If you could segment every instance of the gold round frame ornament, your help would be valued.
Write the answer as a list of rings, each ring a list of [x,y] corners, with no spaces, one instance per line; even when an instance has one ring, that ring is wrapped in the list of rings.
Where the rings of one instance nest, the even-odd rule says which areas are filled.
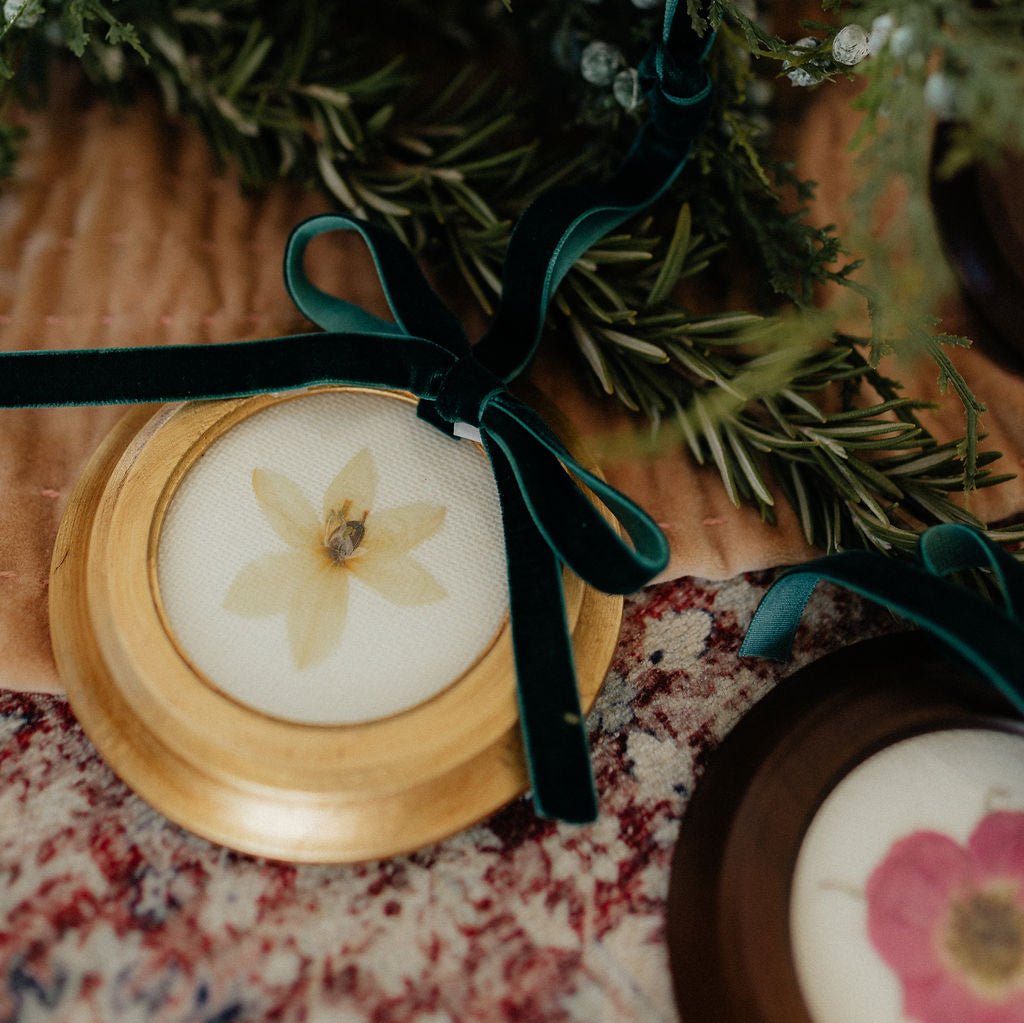
[[[187,472],[219,436],[264,408],[314,393],[360,388],[320,387],[287,394],[132,409],[115,427],[95,453],[72,496],[58,532],[50,573],[50,625],[56,662],[78,721],[115,772],[139,795],[173,821],[210,840],[247,853],[298,862],[353,862],[410,852],[474,824],[524,792],[529,784],[518,725],[513,658],[507,616],[495,639],[470,669],[433,697],[405,711],[359,724],[305,724],[272,717],[224,694],[192,664],[173,636],[163,610],[156,577],[157,547],[166,510]],[[622,597],[596,592],[567,571],[565,589],[583,709],[592,706],[614,651],[622,615]],[[411,404],[409,395],[371,391]]]

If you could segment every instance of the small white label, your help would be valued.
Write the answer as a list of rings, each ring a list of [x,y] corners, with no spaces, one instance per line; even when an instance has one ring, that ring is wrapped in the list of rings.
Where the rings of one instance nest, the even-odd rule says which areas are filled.
[[[482,437],[479,429],[465,422],[457,422],[453,424],[453,432],[454,436],[464,439],[472,440],[478,443],[482,443]]]

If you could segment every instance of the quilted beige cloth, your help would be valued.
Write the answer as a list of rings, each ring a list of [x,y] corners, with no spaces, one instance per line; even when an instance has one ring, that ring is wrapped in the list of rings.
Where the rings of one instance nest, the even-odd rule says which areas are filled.
[[[285,238],[296,221],[329,207],[322,197],[280,185],[259,196],[243,196],[232,174],[219,172],[202,138],[189,125],[167,121],[152,101],[121,112],[82,98],[69,86],[46,111],[25,116],[29,136],[15,179],[0,196],[0,342],[4,350],[223,341],[279,334],[304,329],[282,286],[280,266]],[[0,685],[16,689],[59,690],[47,629],[47,580],[52,544],[68,495],[93,449],[122,412],[116,409],[0,410]],[[671,538],[673,554],[667,576],[730,577],[743,571],[800,560],[809,555],[791,511],[782,502],[778,528],[766,527],[752,509],[733,509],[714,474],[694,466],[682,452],[647,461],[631,460],[606,465],[609,478],[650,510]],[[843,147],[852,125],[845,95],[838,88],[821,90],[796,138],[801,170],[823,182],[816,216],[823,222],[842,222],[842,202],[849,188]],[[1008,468],[1016,471],[1024,454],[1024,382],[973,352],[959,359],[977,393],[988,403],[988,444],[1007,453]],[[534,376],[584,436],[634,428],[614,404],[592,398],[564,353],[547,351]],[[373,273],[358,245],[324,239],[312,250],[312,271],[320,285],[384,313]],[[1024,486],[1017,482],[972,497],[972,509],[992,521],[1024,509]],[[897,370],[916,396],[934,393],[934,369],[922,365]],[[960,413],[950,402],[934,423],[945,436],[961,430]],[[952,304],[946,328],[971,332],[960,309]]]

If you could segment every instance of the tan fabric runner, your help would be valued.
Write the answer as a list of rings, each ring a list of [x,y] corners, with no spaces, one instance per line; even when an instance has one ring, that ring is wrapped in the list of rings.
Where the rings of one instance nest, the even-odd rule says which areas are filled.
[[[15,182],[0,195],[0,345],[5,349],[226,341],[298,331],[304,327],[284,291],[280,270],[284,241],[296,221],[329,207],[323,197],[280,186],[259,197],[243,197],[233,177],[220,175],[202,138],[190,127],[168,124],[153,102],[117,114],[104,105],[80,106],[67,96],[27,119],[29,134]],[[87,459],[121,412],[115,409],[0,410],[0,685],[16,689],[59,690],[50,650],[47,623],[47,582],[52,542],[69,493]],[[673,559],[666,577],[688,575],[723,579],[743,571],[801,560],[809,555],[791,511],[781,502],[779,529],[763,526],[755,510],[732,508],[715,474],[695,467],[681,451],[650,461],[608,465],[609,478],[651,511],[672,539]],[[811,130],[802,133],[799,157],[804,172],[823,181],[819,219],[842,222],[839,207],[845,193],[844,139],[851,126],[842,94],[825,89],[810,112]],[[959,359],[990,411],[985,421],[989,445],[1009,453],[1005,463],[1016,472],[1024,454],[1024,382],[971,352]],[[584,435],[630,427],[615,403],[596,401],[562,354],[546,352],[535,377]],[[369,263],[359,246],[340,239],[319,241],[311,252],[313,274],[321,285],[385,314]],[[1024,486],[1019,481],[975,497],[971,508],[991,520],[1024,509]],[[925,365],[900,372],[916,396],[933,393],[934,369]],[[950,402],[936,427],[945,437],[960,429],[959,411]],[[955,309],[948,329],[970,332]]]

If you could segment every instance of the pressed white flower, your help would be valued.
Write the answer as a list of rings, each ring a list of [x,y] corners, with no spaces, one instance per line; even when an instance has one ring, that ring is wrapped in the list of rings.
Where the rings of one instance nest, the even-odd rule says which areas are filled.
[[[418,503],[377,511],[373,509],[377,487],[377,472],[371,453],[363,448],[340,471],[324,494],[322,517],[318,515],[299,487],[284,474],[260,469],[253,470],[252,485],[259,506],[271,527],[288,548],[265,556],[246,565],[234,579],[223,604],[227,610],[251,618],[286,615],[289,645],[294,663],[299,670],[322,662],[340,643],[347,615],[351,576],[397,606],[414,606],[432,603],[447,596],[445,589],[409,552],[412,548],[436,534],[445,520],[446,508],[438,504]]]

